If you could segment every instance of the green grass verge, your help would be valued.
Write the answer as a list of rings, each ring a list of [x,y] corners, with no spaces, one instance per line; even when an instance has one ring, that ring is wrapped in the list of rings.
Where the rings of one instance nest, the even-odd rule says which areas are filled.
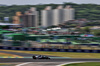
[[[51,52],[37,51],[25,51],[11,50],[0,50],[1,51],[6,51],[11,52],[22,53],[35,54],[45,55],[56,56],[65,57],[78,58],[100,58],[100,53],[80,53],[66,52]]]
[[[0,63],[0,66],[15,66],[17,64],[10,64],[4,63]]]
[[[85,63],[76,63],[65,65],[62,66],[100,66],[100,62],[87,62]]]
[[[0,57],[23,57],[21,56],[20,56],[12,54],[4,53],[0,53]]]

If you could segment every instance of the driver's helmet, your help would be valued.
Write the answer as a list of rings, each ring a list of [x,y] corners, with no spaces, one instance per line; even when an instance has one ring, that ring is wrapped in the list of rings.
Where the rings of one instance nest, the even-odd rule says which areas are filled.
[[[42,57],[42,55],[37,56],[40,57]]]

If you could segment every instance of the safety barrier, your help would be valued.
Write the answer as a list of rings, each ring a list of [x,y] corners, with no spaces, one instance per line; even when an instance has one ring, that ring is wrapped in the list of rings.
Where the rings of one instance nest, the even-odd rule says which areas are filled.
[[[100,53],[100,50],[90,50],[78,49],[55,49],[51,48],[53,49],[49,48],[31,48],[19,47],[12,47],[4,46],[0,46],[0,49],[11,50],[19,50],[32,51],[45,51],[58,52],[75,52],[88,53]]]

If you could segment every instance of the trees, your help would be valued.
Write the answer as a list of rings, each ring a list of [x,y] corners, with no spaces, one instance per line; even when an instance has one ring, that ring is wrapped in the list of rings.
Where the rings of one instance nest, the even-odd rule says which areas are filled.
[[[91,22],[85,23],[85,26],[99,26],[100,24],[100,22],[96,21],[97,22]]]
[[[91,32],[89,27],[84,27],[83,32],[84,30],[86,34],[89,34]]]
[[[95,30],[97,31],[93,31],[94,35],[96,36],[100,36],[100,30]]]

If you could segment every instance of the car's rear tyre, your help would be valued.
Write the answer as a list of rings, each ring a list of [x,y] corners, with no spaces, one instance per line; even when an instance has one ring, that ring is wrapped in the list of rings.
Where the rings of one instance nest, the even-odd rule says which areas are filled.
[[[31,58],[36,59],[36,57],[34,56]]]
[[[51,58],[46,58],[49,59]]]

